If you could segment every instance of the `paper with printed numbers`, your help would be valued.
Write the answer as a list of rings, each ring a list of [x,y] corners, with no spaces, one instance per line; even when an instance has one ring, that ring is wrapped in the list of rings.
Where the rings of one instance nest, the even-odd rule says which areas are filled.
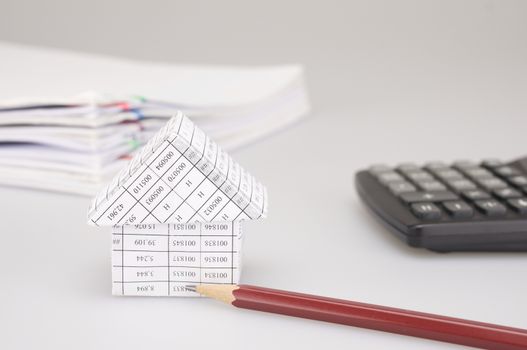
[[[161,295],[178,296],[195,295],[184,289],[185,285],[200,283],[238,283],[240,269],[239,254],[241,243],[241,221],[264,218],[267,210],[266,188],[240,166],[187,118],[180,113],[168,122],[130,163],[93,201],[88,213],[89,223],[98,226],[111,226],[113,247],[112,259],[113,293],[120,295]]]
[[[195,292],[189,291],[186,286],[201,283],[225,283],[230,284],[239,282],[240,266],[241,230],[241,221],[230,222],[174,224],[144,224],[121,226],[117,226],[112,229],[112,272],[113,286],[112,290],[114,295],[182,296],[196,296]]]

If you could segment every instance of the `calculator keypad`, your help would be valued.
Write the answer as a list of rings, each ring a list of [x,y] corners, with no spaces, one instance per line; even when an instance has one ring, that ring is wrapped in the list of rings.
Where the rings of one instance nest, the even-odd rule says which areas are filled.
[[[523,186],[525,190],[526,187],[527,189],[527,177],[525,176],[515,176],[510,179],[510,181],[511,183],[517,186]]]
[[[467,179],[463,178],[460,179],[448,180],[446,182],[454,191],[459,192],[470,190],[474,190],[478,188],[477,187],[475,183]]]
[[[521,214],[527,214],[527,199],[525,198],[516,198],[514,199],[509,199],[508,202],[511,207],[515,210]]]
[[[458,171],[453,169],[447,168],[443,168],[436,170],[432,170],[433,173],[441,179],[444,180],[456,180],[463,179],[463,175]]]
[[[386,184],[390,184],[403,181],[404,179],[401,175],[395,172],[391,171],[390,172],[386,172],[378,174],[378,179],[381,183]]]
[[[517,169],[513,168],[510,166],[504,166],[496,168],[495,167],[495,172],[499,175],[506,177],[521,175],[521,174]]]
[[[507,186],[507,184],[503,181],[498,178],[494,177],[490,178],[488,178],[480,179],[478,182],[480,186],[490,191],[491,190],[499,189],[508,187]]]
[[[414,214],[418,217],[425,220],[430,220],[439,219],[441,216],[441,210],[433,203],[426,202],[422,203],[415,203],[411,204],[411,209]]]
[[[445,185],[438,181],[434,180],[430,180],[426,181],[420,181],[418,182],[418,186],[422,189],[426,191],[440,191],[445,190],[447,189]]]
[[[406,176],[411,180],[416,181],[414,182],[425,181],[429,181],[434,180],[433,176],[432,175],[428,173],[423,171],[418,171],[420,172],[415,172],[407,173]]]
[[[479,167],[475,168],[473,168],[465,170],[466,175],[467,175],[472,178],[475,179],[492,178],[493,176],[491,172],[483,168]]]
[[[476,206],[488,216],[493,216],[493,217],[505,215],[507,211],[506,207],[495,199],[486,199],[484,200],[479,200],[474,202]]]
[[[433,191],[423,192],[412,192],[404,193],[400,194],[400,198],[401,198],[403,202],[407,203],[424,202],[438,202],[457,199],[458,197],[453,193],[449,191]]]
[[[400,193],[411,192],[416,191],[416,187],[410,183],[405,181],[398,181],[400,182],[396,182],[389,184],[389,188],[392,193],[396,195]]]
[[[512,213],[527,215],[527,176],[515,167],[494,159],[490,159],[479,163],[464,161],[456,162],[450,166],[441,162],[431,162],[422,167],[412,163],[401,164],[395,168],[384,165],[378,165],[371,167],[369,171],[380,182],[389,189],[392,194],[400,199],[403,204],[408,206],[413,215],[422,220],[469,219],[478,213],[489,218],[500,218]]]
[[[474,213],[474,209],[464,201],[456,200],[458,201],[452,201],[444,202],[443,205],[445,209],[452,217],[457,218],[468,218],[472,217]]]
[[[522,197],[522,193],[512,188],[508,187],[506,188],[498,189],[493,191],[493,194],[497,196],[499,198],[503,200],[505,200],[511,198],[517,198]]]
[[[488,199],[493,197],[487,192],[482,190],[476,189],[474,190],[470,190],[462,192],[462,196],[467,200],[469,201],[473,201],[481,199]]]

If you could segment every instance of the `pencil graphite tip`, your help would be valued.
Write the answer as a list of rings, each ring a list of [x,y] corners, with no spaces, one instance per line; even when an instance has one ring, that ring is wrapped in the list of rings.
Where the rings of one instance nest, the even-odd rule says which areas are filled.
[[[197,292],[197,289],[195,285],[186,285],[185,288],[187,291],[196,292]]]

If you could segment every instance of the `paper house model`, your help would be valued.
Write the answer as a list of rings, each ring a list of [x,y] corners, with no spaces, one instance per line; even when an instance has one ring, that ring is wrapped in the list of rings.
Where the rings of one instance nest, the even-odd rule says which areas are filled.
[[[113,295],[169,296],[194,296],[194,292],[187,290],[186,286],[201,283],[237,283],[240,275],[240,255],[242,232],[242,221],[266,217],[267,203],[266,189],[222,150],[186,117],[179,113],[164,126],[93,201],[88,214],[89,224],[112,227],[112,265]]]

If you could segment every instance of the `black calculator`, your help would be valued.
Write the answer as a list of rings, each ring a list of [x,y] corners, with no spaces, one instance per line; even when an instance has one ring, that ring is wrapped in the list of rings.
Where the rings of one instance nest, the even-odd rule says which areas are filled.
[[[386,165],[375,165],[356,174],[355,182],[357,190],[361,198],[376,216],[393,232],[411,246],[421,247],[440,252],[459,251],[527,251],[527,157],[510,162],[503,162],[494,158],[480,162],[460,161],[449,164],[441,162],[431,162],[422,166],[411,163],[406,163],[393,167]]]

